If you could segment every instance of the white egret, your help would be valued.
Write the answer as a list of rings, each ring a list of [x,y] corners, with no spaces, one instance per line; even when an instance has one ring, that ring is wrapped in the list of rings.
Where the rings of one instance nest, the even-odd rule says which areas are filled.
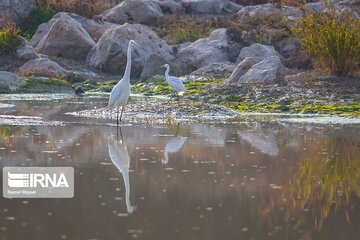
[[[166,68],[165,75],[166,80],[170,86],[175,92],[175,94],[170,98],[168,102],[170,102],[170,101],[175,95],[176,93],[178,104],[179,106],[179,97],[178,93],[182,91],[183,92],[187,91],[186,90],[185,86],[179,78],[173,76],[169,76],[170,67],[169,64],[163,64],[165,65],[160,66]]]
[[[132,49],[134,46],[139,47],[139,46],[134,40],[130,40],[129,43],[127,53],[127,62],[124,75],[122,79],[115,85],[110,94],[108,105],[108,108],[112,108],[116,107],[117,109],[117,125],[119,125],[119,111],[120,105],[122,108],[120,118],[120,122],[122,121],[121,120],[125,105],[127,104],[130,95],[131,89],[130,79],[131,61],[131,53]]]
[[[127,210],[128,213],[132,213],[135,209],[136,207],[131,205],[130,200],[130,187],[129,176],[130,158],[125,142],[121,139],[120,141],[116,141],[110,136],[109,135],[108,142],[108,149],[110,158],[113,163],[122,175],[125,186],[125,199]]]

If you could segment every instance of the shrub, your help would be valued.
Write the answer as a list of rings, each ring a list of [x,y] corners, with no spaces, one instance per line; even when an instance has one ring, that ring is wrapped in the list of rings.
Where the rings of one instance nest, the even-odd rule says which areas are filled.
[[[354,19],[351,13],[339,13],[333,8],[329,8],[328,12],[316,12],[302,18],[294,28],[293,32],[302,42],[302,47],[314,57],[315,63],[314,61],[315,67],[326,70],[326,71],[336,75],[353,75],[359,66],[360,62],[360,20]]]
[[[97,0],[35,0],[36,7],[50,8],[57,12],[63,11],[75,13],[89,18],[92,18],[94,15],[99,14],[121,2],[121,0],[107,0],[106,2]]]
[[[21,32],[19,28],[18,28],[13,24],[7,24],[6,26],[1,29],[0,30],[0,55],[8,55],[12,54],[16,52],[16,50],[21,43],[20,32]]]
[[[208,36],[214,30],[218,28],[226,28],[231,32],[232,38],[240,41],[244,40],[243,33],[246,32],[253,32],[253,38],[247,44],[262,40],[269,44],[277,41],[290,35],[290,31],[285,23],[284,17],[281,15],[274,15],[266,19],[256,19],[248,18],[240,19],[236,16],[228,17],[230,16],[210,16],[204,17],[186,16],[169,16],[161,18],[159,21],[155,22],[152,28],[158,35],[170,44],[180,44],[186,42],[192,42]],[[270,28],[274,29],[275,37],[265,31]]]
[[[180,44],[186,42],[192,42],[204,37],[208,36],[211,31],[215,29],[213,21],[211,19],[207,19],[192,17],[168,16],[170,17],[165,17],[160,20],[154,24],[153,29],[158,35],[170,44]]]
[[[23,29],[23,34],[26,38],[30,38],[35,32],[40,24],[44,23],[49,21],[55,13],[55,11],[48,7],[36,7],[31,10],[28,18],[24,19],[22,24],[21,25],[22,31]]]

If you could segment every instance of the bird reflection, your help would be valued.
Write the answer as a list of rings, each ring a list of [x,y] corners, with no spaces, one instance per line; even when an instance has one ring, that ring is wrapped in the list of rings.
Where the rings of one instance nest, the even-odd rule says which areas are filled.
[[[112,136],[108,136],[108,147],[110,159],[117,168],[122,175],[125,186],[125,198],[127,210],[128,213],[132,213],[136,208],[136,206],[132,206],[130,202],[130,189],[129,176],[130,158],[125,142],[122,137],[122,134],[120,139],[120,141],[118,136],[117,135],[117,140],[114,140]],[[121,134],[121,130],[120,128],[120,132]]]
[[[181,149],[185,142],[187,138],[187,137],[178,136],[179,125],[178,123],[176,130],[175,136],[169,140],[165,148],[164,153],[164,157],[163,164],[168,164],[169,160],[169,153],[173,153],[177,152]]]

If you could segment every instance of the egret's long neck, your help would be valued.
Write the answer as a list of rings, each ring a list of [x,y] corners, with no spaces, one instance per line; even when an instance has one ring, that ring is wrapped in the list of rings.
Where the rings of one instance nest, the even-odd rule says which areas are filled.
[[[167,67],[165,73],[165,77],[168,78],[169,77],[169,73],[170,69],[171,68]]]
[[[169,160],[169,156],[168,153],[169,155],[168,151],[165,150],[164,153],[164,159],[163,163],[166,164],[167,164]]]
[[[127,52],[127,62],[124,75],[124,79],[128,80],[129,81],[130,81],[130,77],[131,65],[131,54],[132,48],[129,44]]]
[[[127,208],[128,213],[132,213],[133,212],[133,208],[130,201],[130,188],[129,177],[129,173],[127,172],[123,172],[125,173],[121,173],[123,174],[123,178],[125,186],[125,200]]]

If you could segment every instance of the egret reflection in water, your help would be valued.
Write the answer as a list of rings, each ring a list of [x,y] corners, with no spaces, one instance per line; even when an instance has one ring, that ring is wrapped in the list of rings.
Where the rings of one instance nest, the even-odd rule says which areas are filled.
[[[170,139],[167,144],[164,151],[164,160],[162,161],[164,165],[168,164],[169,160],[169,153],[175,153],[179,151],[181,149],[185,142],[187,138],[187,137],[178,136],[179,127],[179,123],[176,128],[176,131],[175,136]]]
[[[110,158],[113,163],[122,175],[125,186],[125,198],[127,210],[128,213],[132,213],[136,208],[136,207],[131,205],[130,198],[130,187],[129,176],[130,158],[126,145],[126,144],[121,135],[121,136],[120,140],[117,136],[117,140],[114,140],[112,136],[108,136],[108,149]]]

